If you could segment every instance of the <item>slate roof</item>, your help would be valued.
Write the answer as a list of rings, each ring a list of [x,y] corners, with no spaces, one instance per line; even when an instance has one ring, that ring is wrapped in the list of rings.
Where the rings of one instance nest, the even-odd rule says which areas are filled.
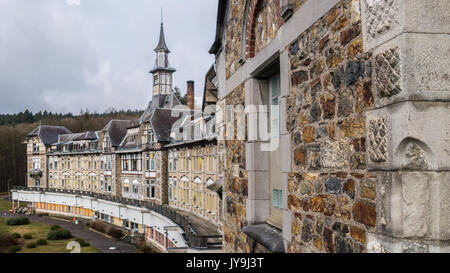
[[[54,143],[58,142],[58,138],[60,134],[71,134],[71,131],[66,128],[62,126],[55,126],[41,125],[28,134],[29,137],[36,136],[38,136],[45,145],[50,145]]]
[[[201,117],[207,125],[207,132],[210,132],[209,124],[212,124],[213,128],[213,134],[206,135],[197,135],[196,130],[195,123],[198,122],[198,119],[193,121],[192,116],[191,114],[186,120],[177,127],[172,130],[180,130],[180,134],[184,134],[182,130],[183,130],[186,123],[189,122],[191,126],[191,139],[181,139],[183,140],[170,139],[170,144],[164,146],[169,148],[187,144],[197,143],[207,141],[205,142],[216,140],[217,136],[217,132],[215,132],[215,115],[206,117]],[[194,116],[198,114],[194,113]],[[208,122],[213,121],[210,123]]]
[[[181,118],[183,111],[174,110],[170,109],[155,109],[155,110],[150,120],[151,125],[154,133],[158,141],[166,142],[170,142],[170,133],[175,122]],[[174,113],[174,115],[171,114]]]
[[[105,129],[108,133],[110,138],[111,144],[114,147],[118,147],[127,133],[127,128],[134,126],[137,122],[138,121],[126,120],[112,120],[105,126],[104,131]]]
[[[156,52],[160,51],[164,51],[168,53],[170,53],[170,51],[167,46],[165,41],[165,37],[164,32],[163,23],[161,23],[160,34],[159,42],[156,48],[155,49]]]
[[[73,141],[82,139],[85,135],[85,133],[72,133],[70,134],[63,134],[59,135],[58,139],[58,143],[62,143],[73,142]]]
[[[139,120],[139,124],[140,124],[147,121],[152,117],[155,110],[160,108],[163,109],[171,109],[178,105],[182,105],[178,99],[174,94],[173,92],[169,95],[159,95],[153,96],[153,100],[151,101],[150,102],[147,108],[141,116]]]

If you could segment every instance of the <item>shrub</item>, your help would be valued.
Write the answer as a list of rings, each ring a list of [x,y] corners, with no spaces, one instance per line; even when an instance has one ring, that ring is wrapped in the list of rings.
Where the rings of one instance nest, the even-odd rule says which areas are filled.
[[[25,246],[28,248],[36,248],[37,247],[36,243],[32,242],[30,243],[29,243]]]
[[[15,239],[20,239],[22,236],[18,233],[13,233],[11,236]]]
[[[54,230],[49,232],[47,239],[50,240],[57,240],[68,239],[72,237],[71,234],[69,230],[59,229],[58,230]]]
[[[16,245],[13,245],[15,246],[11,246],[9,249],[10,254],[11,253],[15,253],[21,250],[21,247]]]
[[[155,248],[151,246],[150,246],[144,242],[141,242],[137,247],[139,253],[160,253],[160,251]]]
[[[16,240],[12,235],[6,234],[0,234],[0,247],[8,247],[13,245],[17,245],[18,244]]]
[[[123,232],[121,230],[110,226],[110,227],[107,228],[106,233],[108,235],[116,239],[118,239],[122,237],[123,236]]]
[[[99,221],[94,221],[90,223],[90,227],[93,229],[103,233],[107,232],[106,231],[106,225],[103,223]]]
[[[26,217],[21,217],[17,218],[11,218],[7,220],[6,225],[11,226],[13,226],[26,225],[30,223],[29,219]]]
[[[36,244],[39,245],[47,245],[47,240],[43,239],[40,239],[36,241]]]
[[[24,234],[23,237],[24,239],[28,240],[33,238],[31,234],[27,233],[28,234]]]
[[[51,230],[57,230],[62,228],[58,225],[52,225],[51,228]]]
[[[81,247],[85,247],[90,246],[90,244],[82,239],[79,239],[79,238],[74,241],[77,241],[80,245]]]

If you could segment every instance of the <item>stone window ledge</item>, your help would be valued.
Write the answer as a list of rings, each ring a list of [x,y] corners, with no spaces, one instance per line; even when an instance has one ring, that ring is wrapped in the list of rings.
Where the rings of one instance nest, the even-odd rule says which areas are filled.
[[[243,228],[243,232],[249,237],[257,242],[266,248],[273,253],[284,253],[285,251],[283,239],[281,230],[267,224],[257,224],[255,225],[248,225]]]

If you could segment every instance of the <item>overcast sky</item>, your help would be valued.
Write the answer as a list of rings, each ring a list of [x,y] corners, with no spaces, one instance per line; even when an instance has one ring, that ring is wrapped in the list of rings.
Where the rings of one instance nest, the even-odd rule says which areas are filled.
[[[196,97],[201,100],[205,74],[214,61],[214,56],[207,54],[214,40],[218,0],[7,0],[0,0],[0,113],[15,113],[28,109],[34,112],[41,110],[78,114],[81,109],[102,112],[110,108],[123,109],[144,109],[151,98],[152,79],[148,72],[153,68],[155,57],[154,49],[159,38],[161,6],[163,10],[166,41],[171,52],[169,56],[170,64],[178,70],[174,75],[174,85],[179,86],[183,94],[186,90],[186,81],[195,80]]]

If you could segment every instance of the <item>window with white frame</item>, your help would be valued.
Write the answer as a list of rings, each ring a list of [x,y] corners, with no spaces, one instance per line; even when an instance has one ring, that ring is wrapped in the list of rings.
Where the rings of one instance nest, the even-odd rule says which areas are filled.
[[[35,170],[40,170],[41,166],[41,162],[40,158],[33,158],[32,161],[32,169]]]
[[[155,171],[156,170],[155,157],[155,153],[150,153],[150,169],[151,171]]]
[[[173,179],[173,201],[177,201],[177,179],[175,179],[177,178]]]

